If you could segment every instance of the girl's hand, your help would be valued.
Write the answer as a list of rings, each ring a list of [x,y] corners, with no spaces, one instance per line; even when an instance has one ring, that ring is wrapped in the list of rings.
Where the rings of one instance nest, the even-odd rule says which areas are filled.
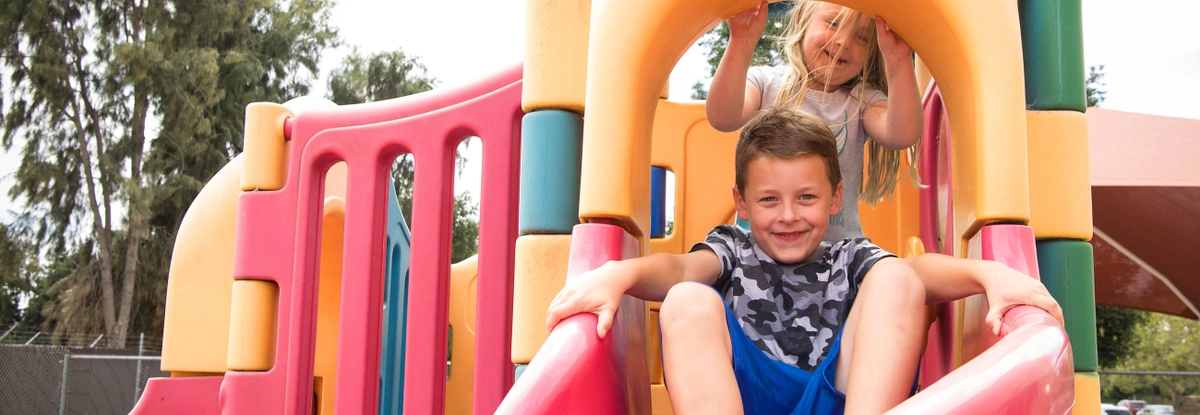
[[[741,41],[748,42],[752,45],[756,45],[763,33],[768,15],[768,2],[762,1],[758,6],[738,13],[727,20],[730,32],[730,41]]]
[[[592,313],[597,315],[597,334],[602,340],[611,328],[615,312],[625,290],[620,287],[620,279],[625,275],[616,268],[620,267],[617,262],[608,262],[600,267],[569,279],[565,287],[551,302],[546,323],[547,332],[551,331],[561,320],[580,313]]]
[[[875,21],[876,25],[877,39],[880,51],[887,63],[903,62],[907,60],[911,61],[912,48],[907,43],[891,30],[882,17],[876,16]]]
[[[1004,314],[1010,309],[1020,305],[1030,305],[1043,309],[1060,322],[1064,322],[1062,310],[1058,304],[1048,292],[1041,282],[999,263],[994,263],[995,267],[987,274],[984,285],[989,307],[985,322],[995,335],[999,335],[1001,327],[1001,320]]]

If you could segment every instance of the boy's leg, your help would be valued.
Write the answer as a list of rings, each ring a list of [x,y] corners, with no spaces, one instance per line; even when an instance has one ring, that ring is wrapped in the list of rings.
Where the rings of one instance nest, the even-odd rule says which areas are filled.
[[[720,297],[712,288],[698,283],[680,283],[670,289],[660,309],[660,318],[665,376],[674,414],[712,413],[717,414],[741,414],[743,410],[739,391],[732,364],[732,348],[726,321],[725,306]]]
[[[863,282],[843,330],[835,386],[840,391],[846,393],[846,414],[876,414],[883,413],[907,399],[911,391],[927,329],[925,323],[925,288],[914,271],[903,264],[877,264],[870,277]]]

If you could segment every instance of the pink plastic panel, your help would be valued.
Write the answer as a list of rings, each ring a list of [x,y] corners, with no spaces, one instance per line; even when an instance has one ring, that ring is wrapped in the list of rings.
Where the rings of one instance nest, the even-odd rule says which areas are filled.
[[[233,413],[311,414],[317,277],[324,173],[334,162],[348,162],[345,242],[338,364],[338,384],[334,399],[338,413],[373,413],[377,411],[380,320],[382,301],[386,172],[399,153],[413,153],[417,170],[413,214],[413,258],[410,270],[410,292],[404,410],[408,413],[439,413],[443,410],[453,165],[456,145],[468,136],[479,136],[483,146],[483,162],[474,412],[491,414],[512,382],[510,357],[513,251],[515,246],[521,76],[520,66],[472,85],[377,103],[305,111],[291,123],[288,181],[280,191],[244,193],[240,198],[234,272],[235,278],[276,281],[280,286],[279,315],[274,367],[266,372],[230,372],[221,386],[222,410]]]
[[[218,376],[210,377],[151,378],[130,415],[153,414],[189,414],[202,415],[211,414],[215,415],[221,413],[221,409],[218,403],[218,395],[223,377]]]
[[[1061,324],[1043,310],[1027,306],[1011,309],[1004,317],[1000,338],[992,336],[982,323],[983,314],[967,313],[964,325],[975,325],[962,340],[983,352],[890,412],[896,414],[1066,414],[1072,409],[1074,397],[1073,362],[1069,341]],[[1037,279],[1036,253],[1032,228],[1016,225],[991,225],[983,228],[971,242],[971,253],[977,258],[995,260]]]
[[[498,410],[497,414],[622,414],[650,412],[649,378],[645,350],[645,304],[641,301],[625,295],[615,317],[612,329],[603,340],[596,335],[596,316],[592,314],[579,314],[564,320],[555,327]],[[604,224],[582,224],[574,227],[568,271],[568,279],[599,266],[608,261],[636,257],[639,253],[639,242],[620,227]]]

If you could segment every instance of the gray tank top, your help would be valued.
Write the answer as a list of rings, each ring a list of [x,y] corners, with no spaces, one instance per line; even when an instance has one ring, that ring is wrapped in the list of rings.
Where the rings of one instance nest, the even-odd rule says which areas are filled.
[[[839,160],[843,181],[843,202],[841,211],[830,219],[830,225],[824,241],[834,242],[849,238],[860,238],[864,237],[858,214],[858,196],[863,174],[864,153],[867,136],[861,118],[868,105],[887,99],[886,93],[867,86],[865,96],[861,95],[865,84],[857,83],[853,89],[841,88],[831,92],[808,89],[799,110],[818,116],[825,120],[836,138],[839,151]],[[748,73],[748,79],[761,93],[760,110],[772,107],[789,68],[785,67],[751,67]],[[859,96],[863,96],[861,106]]]

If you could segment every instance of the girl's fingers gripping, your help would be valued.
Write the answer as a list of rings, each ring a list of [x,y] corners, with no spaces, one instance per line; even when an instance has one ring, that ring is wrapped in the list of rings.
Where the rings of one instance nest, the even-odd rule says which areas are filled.
[[[603,339],[611,328],[613,323],[614,315],[614,310],[608,307],[602,307],[594,312],[597,316],[597,334],[600,339]]]
[[[1012,308],[1020,304],[1010,303],[1000,307],[990,307],[989,311],[985,318],[985,324],[991,331],[993,335],[999,336],[1002,325],[1002,319],[1005,313],[1006,313]]]

